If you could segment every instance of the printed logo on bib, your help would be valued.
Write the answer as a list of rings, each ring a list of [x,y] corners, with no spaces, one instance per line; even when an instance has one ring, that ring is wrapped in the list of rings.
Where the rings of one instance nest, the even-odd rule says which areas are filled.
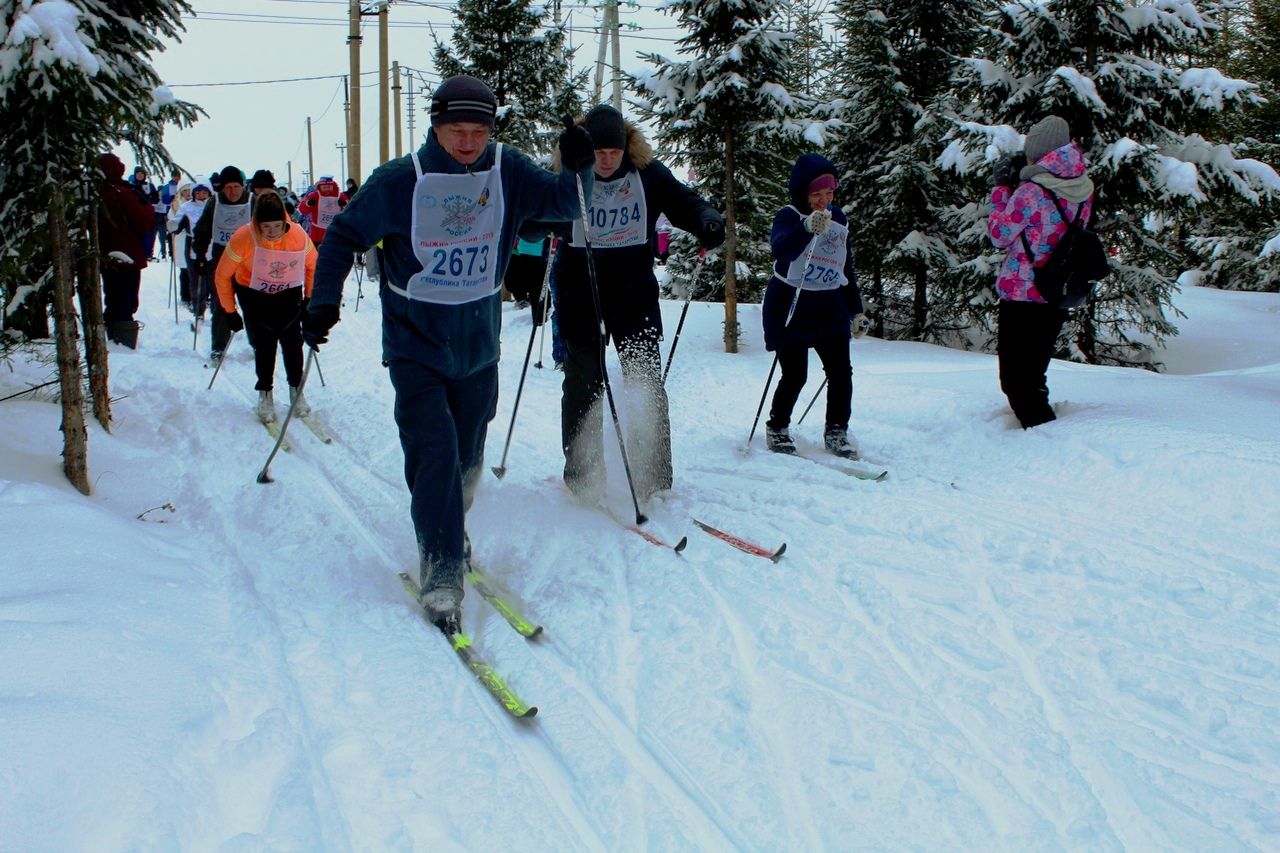
[[[440,225],[449,234],[456,237],[468,233],[473,227],[480,213],[488,206],[489,198],[488,190],[486,187],[478,199],[473,199],[467,196],[455,194],[444,198],[442,203],[445,213]]]
[[[294,288],[302,287],[305,283],[305,267],[306,251],[287,251],[256,245],[254,251],[251,280],[248,286],[253,290],[270,294],[278,293]]]

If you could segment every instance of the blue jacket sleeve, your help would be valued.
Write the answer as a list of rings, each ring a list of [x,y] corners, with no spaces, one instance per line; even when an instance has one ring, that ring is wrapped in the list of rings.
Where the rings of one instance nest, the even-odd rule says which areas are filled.
[[[771,248],[774,258],[783,269],[792,262],[798,259],[809,245],[812,235],[803,227],[804,218],[793,208],[789,206],[781,209],[775,216],[771,231]]]

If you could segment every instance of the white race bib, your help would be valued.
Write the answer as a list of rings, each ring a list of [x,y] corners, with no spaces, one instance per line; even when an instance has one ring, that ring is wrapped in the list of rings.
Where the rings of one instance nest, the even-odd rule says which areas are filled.
[[[793,287],[811,291],[834,290],[848,283],[844,270],[848,254],[847,242],[849,231],[848,226],[832,221],[822,235],[813,235],[800,256],[788,266],[785,281]]]
[[[215,206],[212,223],[212,243],[223,246],[227,245],[236,230],[250,221],[251,211],[248,201],[235,205],[222,203],[219,197],[215,196]]]
[[[302,287],[305,283],[306,259],[307,253],[305,249],[298,251],[289,251],[267,248],[255,242],[251,279],[247,286],[256,291],[272,294],[295,288]]]
[[[331,196],[319,195],[317,203],[317,213],[316,226],[322,229],[327,229],[331,224],[341,210],[340,201],[339,196]]]
[[[619,179],[609,181],[595,180],[589,205],[590,243],[593,248],[610,249],[647,244],[647,207],[643,186],[638,172],[632,170]],[[574,220],[572,246],[585,247],[582,235],[582,221]]]
[[[411,299],[438,304],[462,304],[490,296],[500,288],[496,274],[504,215],[504,202],[500,174],[502,146],[496,146],[495,165],[488,171],[462,174],[423,173],[416,152],[412,157],[418,177],[413,193],[411,235],[414,254],[424,269],[410,278],[404,295]]]

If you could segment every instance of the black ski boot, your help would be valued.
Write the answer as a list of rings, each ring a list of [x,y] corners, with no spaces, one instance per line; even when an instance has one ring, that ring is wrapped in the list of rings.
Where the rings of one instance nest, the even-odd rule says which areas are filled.
[[[824,443],[826,448],[835,455],[846,459],[857,460],[859,455],[856,443],[849,440],[846,429],[839,427],[827,427],[824,433]]]
[[[772,452],[790,455],[796,455],[796,447],[786,428],[776,429],[766,426],[766,448]]]

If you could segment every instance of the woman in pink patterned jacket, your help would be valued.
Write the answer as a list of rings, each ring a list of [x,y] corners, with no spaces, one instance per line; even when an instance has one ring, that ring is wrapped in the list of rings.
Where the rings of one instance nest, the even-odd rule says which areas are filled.
[[[1071,138],[1066,120],[1051,115],[1033,126],[1026,136],[1025,154],[996,162],[988,226],[989,235],[995,247],[1008,250],[995,284],[1000,301],[997,338],[1000,385],[1022,427],[1027,429],[1055,419],[1047,387],[1046,371],[1068,312],[1048,305],[1036,289],[1034,269],[1043,265],[1069,227],[1057,205],[1073,220],[1083,204],[1082,223],[1087,223],[1092,211],[1094,187],[1087,175],[1083,151]]]

